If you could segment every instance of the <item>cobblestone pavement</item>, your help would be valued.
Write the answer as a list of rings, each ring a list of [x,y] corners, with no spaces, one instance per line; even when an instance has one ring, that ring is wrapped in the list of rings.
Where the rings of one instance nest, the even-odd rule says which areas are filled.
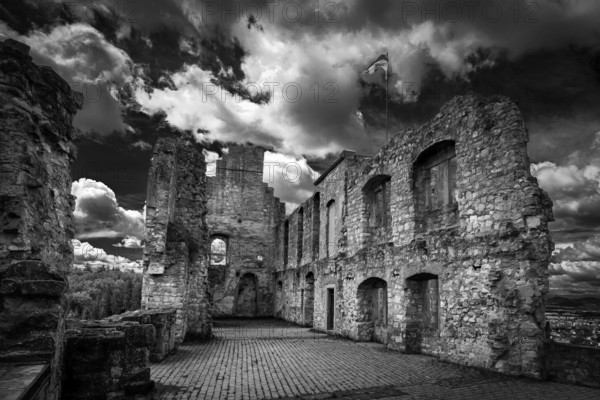
[[[475,399],[479,400],[498,399],[539,399],[548,400],[571,399],[600,400],[600,390],[562,384],[515,378],[441,362],[430,356],[408,355],[384,349],[381,345],[370,343],[358,343],[325,335],[278,320],[221,320],[215,322],[214,337],[211,341],[182,344],[176,354],[152,366],[152,377],[157,383],[159,399],[262,399],[285,398],[322,399]]]

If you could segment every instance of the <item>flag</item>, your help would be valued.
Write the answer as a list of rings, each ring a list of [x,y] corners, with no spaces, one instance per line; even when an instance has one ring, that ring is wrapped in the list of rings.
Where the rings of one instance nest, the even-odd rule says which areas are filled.
[[[387,80],[388,69],[388,65],[389,63],[387,55],[380,55],[367,69],[362,72],[363,75],[372,75],[378,70],[383,70],[385,73],[385,77]]]
[[[377,71],[383,70],[385,74],[385,105],[386,111],[385,110],[386,140],[387,142],[388,138],[388,77],[389,61],[387,53],[384,55],[380,55],[375,61],[370,64],[368,68],[361,73],[361,77],[365,82],[369,83],[373,83],[377,81],[380,75],[374,81],[373,77]],[[377,82],[378,84],[382,84],[382,82]]]

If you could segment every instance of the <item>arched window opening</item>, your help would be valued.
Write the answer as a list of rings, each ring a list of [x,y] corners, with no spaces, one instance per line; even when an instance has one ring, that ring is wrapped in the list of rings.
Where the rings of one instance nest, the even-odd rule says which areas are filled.
[[[245,273],[241,278],[239,282],[236,303],[236,315],[246,317],[255,317],[257,313],[258,294],[257,283],[257,276],[251,273]]]
[[[415,189],[418,201],[425,210],[430,211],[441,209],[447,206],[452,206],[457,203],[456,182],[457,167],[456,160],[455,145],[453,141],[444,141],[435,144],[423,152],[418,158],[415,163],[414,170],[414,177]]]
[[[304,214],[304,209],[302,208],[301,207],[298,213],[297,228],[297,261],[300,265],[303,254],[303,236]]]
[[[320,227],[320,194],[316,193],[313,198],[313,211],[312,215],[313,221],[312,231],[313,229],[312,242],[312,246],[313,258],[314,260],[318,259],[319,255]]]
[[[330,256],[335,253],[335,242],[337,217],[336,208],[336,204],[334,200],[328,201],[327,208],[327,255]]]
[[[226,237],[222,236],[216,236],[211,239],[210,254],[210,259],[211,265],[227,265],[227,254],[228,242]]]
[[[283,259],[284,265],[287,265],[288,261],[288,256],[289,236],[289,222],[287,219],[284,224],[284,236],[283,255]]]
[[[363,191],[366,201],[368,222],[370,227],[385,227],[390,225],[391,218],[390,211],[390,181],[391,177],[387,175],[379,175],[370,179],[364,187]]]
[[[387,343],[387,282],[382,279],[373,277],[366,280],[359,285],[357,289],[357,315],[356,319],[357,323],[357,339],[361,341],[373,341],[383,343]]]

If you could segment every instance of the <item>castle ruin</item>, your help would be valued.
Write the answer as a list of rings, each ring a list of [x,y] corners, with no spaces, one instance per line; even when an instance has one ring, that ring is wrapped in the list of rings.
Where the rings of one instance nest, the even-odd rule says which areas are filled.
[[[215,177],[208,177],[206,225],[211,235],[207,282],[212,316],[274,316],[360,341],[377,341],[391,349],[433,355],[456,363],[487,368],[514,375],[543,376],[545,331],[544,302],[548,287],[547,267],[553,247],[547,224],[552,220],[551,201],[530,173],[526,145],[529,137],[517,106],[505,97],[487,98],[470,95],[457,97],[443,107],[433,120],[417,129],[399,133],[372,158],[345,151],[315,182],[315,194],[285,218],[282,205],[262,180],[263,147],[231,145],[216,164]],[[184,280],[162,292],[174,298],[187,295]],[[163,163],[156,153],[152,170],[179,170]],[[148,215],[149,241],[147,249],[153,249],[153,212]],[[176,259],[163,251],[161,258],[169,265]],[[149,263],[146,277],[153,275],[153,263]]]
[[[552,204],[530,173],[527,152],[527,132],[517,106],[504,97],[460,96],[447,103],[433,119],[419,128],[398,133],[373,157],[346,151],[315,181],[315,193],[286,217],[284,205],[262,179],[265,147],[229,144],[208,177],[202,148],[189,133],[159,139],[154,149],[148,184],[142,310],[101,321],[66,322],[66,279],[73,257],[69,240],[74,236],[69,168],[74,156],[72,119],[83,99],[49,68],[33,64],[26,45],[8,39],[0,44],[0,126],[5,137],[0,153],[2,230],[0,249],[0,364],[20,369],[23,361],[38,384],[35,399],[64,399],[123,398],[148,394],[152,388],[149,361],[159,362],[188,337],[210,338],[213,318],[273,316],[358,341],[380,342],[391,350],[432,355],[448,361],[510,374],[597,385],[598,353],[548,342],[544,309],[548,283],[547,269],[553,246],[548,230]]]
[[[433,355],[452,362],[491,369],[506,373],[539,377],[543,375],[543,346],[545,339],[544,301],[548,288],[547,268],[553,247],[547,224],[552,220],[551,201],[530,173],[526,145],[529,138],[517,106],[506,98],[485,98],[470,95],[455,98],[444,106],[434,119],[417,129],[401,132],[393,138],[372,158],[345,151],[315,182],[315,194],[292,213],[280,227],[277,243],[276,286],[276,313],[283,318],[360,341],[378,341],[395,350]]]

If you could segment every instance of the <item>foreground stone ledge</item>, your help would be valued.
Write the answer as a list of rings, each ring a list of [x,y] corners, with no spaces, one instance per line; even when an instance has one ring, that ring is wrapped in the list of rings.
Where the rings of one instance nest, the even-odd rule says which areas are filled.
[[[97,321],[70,320],[68,324],[66,347],[66,367],[64,373],[65,382],[62,399],[69,400],[79,400],[151,397],[155,383],[150,378],[150,362],[160,362],[168,355],[173,353],[177,350],[176,333],[176,309],[140,310],[128,312]]]
[[[149,354],[154,342],[154,326],[150,324],[141,324],[134,322],[115,322],[104,320],[100,321],[69,321],[66,343],[66,355],[64,376],[63,399],[101,399],[124,398],[136,395],[150,395],[154,387],[154,383],[150,378]]]
[[[159,362],[169,355],[175,353],[179,344],[176,339],[176,310],[172,309],[164,309],[162,310],[139,310],[128,312],[115,316],[108,317],[106,320],[111,322],[126,321],[136,322],[140,324],[151,324],[154,328],[153,344],[150,348],[150,362]]]

